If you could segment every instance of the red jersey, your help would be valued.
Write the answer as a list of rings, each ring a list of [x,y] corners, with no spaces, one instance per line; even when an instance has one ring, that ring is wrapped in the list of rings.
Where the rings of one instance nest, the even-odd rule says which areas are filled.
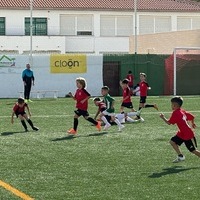
[[[102,101],[101,102],[100,101],[98,105],[98,109],[100,112],[104,112],[102,111],[106,110],[106,104]]]
[[[81,101],[88,97],[90,97],[90,94],[84,89],[77,89],[74,98],[75,96],[76,102],[77,100],[76,104],[76,108],[80,109],[81,110],[87,111],[88,107],[88,100],[86,100],[83,104]]]
[[[139,84],[140,92],[140,96],[147,96],[148,87],[149,87],[148,83],[144,81],[141,81]]]
[[[13,106],[13,111],[16,113],[21,113],[25,112],[25,108],[29,106],[25,103],[24,104],[21,108],[18,103],[15,103],[14,108]]]
[[[186,110],[180,109],[174,110],[169,120],[167,121],[171,124],[177,124],[179,131],[177,132],[177,136],[184,140],[189,140],[193,138],[194,137],[194,133],[190,126],[189,125],[187,121],[190,121],[194,119],[194,117],[191,113],[184,111]]]
[[[124,89],[123,89],[123,103],[128,103],[131,102],[131,94],[132,94],[131,89],[128,87]],[[125,98],[127,98],[126,100]],[[125,99],[125,100],[124,99]]]
[[[133,87],[134,76],[131,74],[129,74],[125,77],[129,80],[128,85],[129,87]]]

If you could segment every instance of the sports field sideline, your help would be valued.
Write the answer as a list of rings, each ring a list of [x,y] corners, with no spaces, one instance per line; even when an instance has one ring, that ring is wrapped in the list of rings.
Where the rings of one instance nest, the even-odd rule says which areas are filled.
[[[147,102],[157,104],[160,110],[159,112],[151,108],[142,110],[142,116],[145,120],[145,123],[127,124],[123,132],[118,132],[116,126],[111,127],[107,132],[103,131],[99,132],[88,122],[81,118],[80,119],[77,137],[68,137],[65,131],[73,126],[73,120],[74,102],[71,98],[46,99],[33,99],[33,103],[29,103],[32,114],[32,119],[36,125],[40,128],[39,132],[30,131],[25,133],[17,118],[12,126],[10,122],[11,110],[16,99],[0,99],[1,108],[0,119],[1,136],[0,138],[1,154],[0,199],[5,200],[25,199],[46,200],[54,200],[77,199],[85,200],[102,199],[131,199],[135,200],[152,199],[176,199],[186,200],[191,199],[195,200],[199,199],[200,194],[199,187],[199,180],[200,160],[196,157],[190,154],[184,146],[181,147],[186,157],[186,161],[176,164],[171,161],[177,156],[171,148],[168,141],[175,133],[177,129],[175,126],[167,126],[159,117],[159,113],[162,112],[169,118],[171,112],[170,97],[148,97]],[[197,142],[200,143],[200,105],[199,96],[190,97],[188,95],[184,100],[183,108],[193,113],[196,117],[196,134]],[[91,99],[89,107],[89,112],[93,117],[97,109],[93,104]],[[116,97],[116,102],[115,107],[117,113],[119,110],[121,97]],[[133,97],[134,108],[138,108],[139,97]]]

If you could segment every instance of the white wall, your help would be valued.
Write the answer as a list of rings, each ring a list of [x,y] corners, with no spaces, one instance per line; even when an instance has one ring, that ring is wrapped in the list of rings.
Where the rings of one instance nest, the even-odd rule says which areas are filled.
[[[87,88],[89,92],[92,96],[99,96],[101,88],[103,84],[103,76],[102,71],[103,61],[103,57],[99,55],[100,56],[88,55],[87,58],[87,73],[77,74],[79,73],[74,73],[56,74],[50,73],[50,55],[42,55],[40,56],[33,56],[33,64],[32,68],[34,73],[35,79],[35,85],[31,90],[59,90],[59,97],[64,97],[69,91],[74,92],[76,89],[75,79],[80,76],[86,78],[88,87]],[[0,67],[0,78],[1,82],[0,87],[0,98],[14,98],[19,97],[19,91],[23,91],[23,84],[21,74],[25,68],[25,64],[29,62],[29,57],[24,55],[8,55],[9,58],[15,58],[15,67]],[[4,55],[0,55],[0,58]],[[52,94],[48,95],[52,97]]]
[[[111,15],[115,16],[120,15],[133,15],[133,30],[135,26],[134,19],[134,11],[125,12],[107,11],[93,11],[85,10],[81,11],[75,10],[62,10],[33,10],[33,17],[46,17],[48,20],[48,36],[33,36],[33,51],[49,51],[47,50],[61,51],[61,53],[69,52],[70,53],[79,52],[83,52],[97,54],[106,52],[115,53],[129,53],[129,37],[100,37],[100,15]],[[29,36],[24,36],[25,27],[24,20],[25,17],[30,17],[30,10],[5,10],[1,9],[0,12],[2,17],[6,17],[6,36],[0,36],[0,51],[7,50],[17,50],[20,54],[30,49],[30,45]],[[59,36],[60,32],[60,14],[88,14],[94,16],[94,36]],[[138,21],[137,26],[139,27],[139,15],[156,16],[171,16],[172,24],[171,31],[177,31],[177,16],[200,16],[200,13],[194,12],[143,12],[137,11],[137,19]]]

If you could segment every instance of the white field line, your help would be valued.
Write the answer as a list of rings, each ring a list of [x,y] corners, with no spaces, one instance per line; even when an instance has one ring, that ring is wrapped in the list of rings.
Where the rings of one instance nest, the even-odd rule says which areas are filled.
[[[74,116],[73,114],[67,115],[68,114],[64,115],[35,115],[31,117],[36,118],[46,118],[61,117],[59,118]],[[157,114],[156,115],[160,113],[167,114],[173,113],[171,112],[173,111],[169,112],[165,112],[159,111],[157,112],[142,112],[141,115],[150,115],[155,114],[153,115]],[[189,111],[187,112],[196,113],[200,113],[200,110],[196,110],[198,111]],[[0,116],[0,118],[11,118],[11,116]],[[90,112],[91,117],[92,116],[96,114],[92,114]]]

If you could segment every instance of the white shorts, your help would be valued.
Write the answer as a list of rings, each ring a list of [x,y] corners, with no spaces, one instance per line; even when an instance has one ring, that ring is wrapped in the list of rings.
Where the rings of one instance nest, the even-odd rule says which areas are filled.
[[[110,113],[105,110],[106,111],[101,112],[105,115],[112,116],[115,116],[115,113]]]

